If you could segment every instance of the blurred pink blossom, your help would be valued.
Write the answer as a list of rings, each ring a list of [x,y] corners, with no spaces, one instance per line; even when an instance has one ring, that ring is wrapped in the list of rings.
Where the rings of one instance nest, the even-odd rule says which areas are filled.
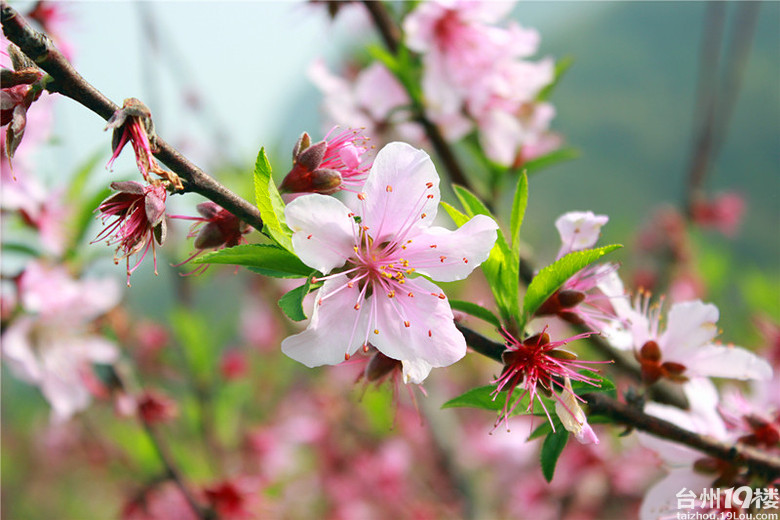
[[[87,407],[90,401],[90,393],[85,378],[93,363],[114,363],[120,354],[114,343],[91,332],[88,327],[92,321],[115,306],[121,297],[114,279],[95,279],[78,281],[71,278],[64,268],[48,267],[36,261],[27,266],[19,281],[19,292],[23,309],[28,313],[17,318],[3,333],[3,358],[16,377],[39,387],[52,408],[52,420],[63,421]]]

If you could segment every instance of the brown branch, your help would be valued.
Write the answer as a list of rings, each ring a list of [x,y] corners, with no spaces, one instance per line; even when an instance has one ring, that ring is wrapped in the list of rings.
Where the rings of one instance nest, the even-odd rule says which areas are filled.
[[[655,436],[677,442],[694,448],[713,457],[738,465],[744,465],[751,471],[764,476],[771,482],[780,475],[780,457],[762,451],[753,447],[739,443],[731,444],[719,441],[707,436],[701,435],[682,428],[672,423],[649,415],[633,407],[615,400],[601,393],[591,393],[583,396],[587,402],[591,413],[606,416],[617,422],[651,434]]]
[[[409,93],[417,113],[416,119],[422,126],[433,147],[448,173],[451,182],[461,185],[473,191],[471,184],[465,175],[453,150],[448,144],[438,126],[427,117],[423,105]],[[398,53],[401,43],[400,30],[393,20],[382,1],[370,0],[364,0],[363,3],[368,11],[388,50],[394,54]]]
[[[583,396],[587,401],[592,414],[604,415],[619,423],[692,447],[714,457],[736,464],[744,465],[756,472],[772,478],[780,475],[780,458],[751,447],[740,444],[733,445],[718,441],[689,431],[668,422],[652,416],[600,393],[592,393]],[[474,351],[502,363],[501,355],[505,349],[504,345],[488,338],[460,324],[455,325],[463,333],[467,343]]]
[[[47,84],[47,90],[61,94],[74,100],[97,114],[105,120],[109,119],[119,107],[83,78],[55,46],[47,36],[32,29],[22,16],[5,2],[0,2],[0,19],[5,35],[42,69],[50,75],[53,80]],[[262,229],[262,220],[258,209],[252,204],[238,196],[193,164],[164,140],[158,137],[156,157],[184,180],[185,191],[198,193],[218,204],[257,229]]]

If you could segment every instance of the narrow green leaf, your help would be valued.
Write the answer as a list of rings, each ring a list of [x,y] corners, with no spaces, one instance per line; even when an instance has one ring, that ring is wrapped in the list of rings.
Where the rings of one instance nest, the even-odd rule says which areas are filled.
[[[270,164],[266,156],[264,148],[260,149],[256,161],[254,173],[256,201],[264,224],[264,232],[281,246],[293,253],[291,238],[292,233],[285,221],[284,212],[284,204],[274,182]]]
[[[580,152],[577,148],[571,147],[565,147],[553,151],[547,154],[530,160],[523,165],[528,174],[534,174],[541,170],[549,167],[561,162],[572,160],[577,158],[580,156]]]
[[[455,224],[459,227],[466,223],[469,219],[469,217],[451,205],[443,201],[439,203],[446,211]]]
[[[215,336],[207,320],[196,312],[183,308],[176,308],[171,312],[169,321],[175,338],[182,347],[183,361],[199,382],[209,380],[217,363],[218,347],[218,340]]]
[[[481,265],[490,286],[503,320],[507,322],[514,320],[519,313],[519,262],[514,259],[512,252],[501,230],[499,228],[496,243],[492,249],[489,258]],[[454,184],[453,188],[468,217],[472,217],[478,214],[484,215],[494,218],[486,206],[473,194],[463,187]]]
[[[277,277],[292,278],[308,277],[314,270],[306,265],[294,254],[278,246],[270,244],[246,244],[211,252],[193,260],[193,263],[202,264],[224,264],[239,265],[254,268],[255,272],[272,276],[271,272],[282,274]]]
[[[86,189],[87,182],[105,154],[105,152],[102,146],[80,163],[77,167],[70,181],[66,197],[69,202],[76,203],[80,202]]]
[[[527,205],[528,197],[528,181],[526,171],[523,171],[519,177],[513,201],[510,223],[510,240],[512,247],[513,256],[519,261],[519,253],[520,241],[519,237]]]
[[[545,478],[549,483],[552,480],[557,462],[569,438],[569,432],[561,427],[555,432],[548,434],[543,444],[540,457],[542,471]]]
[[[36,248],[28,244],[21,243],[17,242],[2,242],[2,251],[7,254],[8,253],[14,252],[35,257],[41,256],[41,252]]]
[[[488,385],[471,389],[463,394],[448,401],[442,405],[442,409],[450,408],[465,407],[477,408],[496,411],[503,409],[504,401],[500,399],[494,399],[491,395],[496,387],[492,385]]]
[[[552,432],[552,426],[549,421],[544,421],[541,425],[536,428],[529,436],[527,440],[530,441],[547,435]]]
[[[458,185],[453,185],[453,189],[457,197],[466,211],[466,214],[470,217],[479,214],[485,215],[493,218],[493,217],[489,210],[481,200],[465,188]]]
[[[493,325],[497,328],[501,327],[500,321],[493,312],[484,307],[471,302],[459,300],[448,300],[452,309],[458,310],[479,318]]]
[[[534,278],[529,285],[523,303],[523,310],[526,317],[530,318],[543,303],[567,280],[583,268],[598,260],[608,253],[623,246],[620,245],[611,245],[598,248],[572,252],[541,270]]]
[[[311,278],[307,278],[304,284],[288,292],[279,299],[278,305],[289,318],[294,321],[304,321],[307,317],[303,309],[302,303],[304,298],[310,291],[314,287],[320,286],[311,284]]]
[[[594,382],[600,386],[596,386],[580,381],[571,381],[573,390],[575,394],[579,395],[596,392],[610,393],[614,394],[616,390],[615,384],[609,379],[595,372],[588,370],[580,370],[579,373],[589,378],[597,380]]]
[[[566,56],[559,60],[555,65],[554,78],[552,82],[541,90],[537,96],[537,101],[543,101],[549,98],[551,94],[560,81],[563,76],[574,63],[574,58],[571,56]]]
[[[76,250],[84,238],[88,230],[90,225],[94,220],[96,215],[95,211],[105,199],[111,195],[112,191],[108,187],[100,189],[96,192],[88,199],[78,204],[79,210],[72,220],[73,231],[68,249],[68,256],[72,256],[76,254]]]

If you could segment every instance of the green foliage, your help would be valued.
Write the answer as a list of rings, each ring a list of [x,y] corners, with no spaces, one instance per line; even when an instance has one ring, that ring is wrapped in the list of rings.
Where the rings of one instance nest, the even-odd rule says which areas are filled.
[[[450,300],[450,304],[451,308],[471,315],[479,318],[491,324],[497,328],[501,327],[500,322],[493,312],[482,306],[474,303],[461,300]]]
[[[549,167],[561,162],[572,160],[577,158],[581,155],[579,149],[572,147],[564,147],[555,150],[547,154],[537,157],[526,162],[523,166],[529,174],[534,174],[541,170]]]
[[[178,308],[171,311],[170,322],[174,336],[182,348],[184,359],[182,359],[198,382],[208,381],[217,365],[218,351],[217,345],[219,345],[222,338],[217,338],[213,333],[213,329],[205,318],[198,313],[184,308]]]
[[[574,63],[574,58],[571,56],[566,56],[557,61],[555,65],[554,78],[552,82],[541,90],[537,96],[537,101],[544,101],[548,99],[564,75]]]
[[[552,480],[557,462],[569,438],[569,432],[562,428],[548,434],[544,441],[540,455],[541,466],[544,477],[549,482]]]
[[[442,409],[462,407],[476,408],[488,410],[493,410],[497,411],[503,408],[503,401],[498,401],[491,396],[496,387],[492,385],[488,385],[471,389],[463,394],[448,401],[442,405]]]
[[[320,284],[313,284],[310,276],[302,285],[289,291],[279,299],[278,304],[284,313],[293,321],[304,321],[307,317],[302,306],[303,298],[312,290],[322,285]]]
[[[519,264],[520,232],[523,222],[528,200],[528,183],[527,174],[524,170],[520,175],[514,196],[510,221],[510,237],[512,248],[512,252]]]
[[[266,156],[264,148],[260,149],[256,161],[254,172],[256,202],[261,214],[264,225],[263,232],[265,234],[286,250],[293,252],[291,237],[292,233],[286,223],[284,215],[284,204],[273,180],[271,166]]]
[[[192,263],[205,264],[225,264],[240,265],[248,267],[254,272],[267,276],[282,278],[295,278],[308,277],[314,270],[306,265],[293,253],[278,246],[270,244],[245,244],[212,252],[195,259]]]
[[[519,313],[519,262],[515,260],[514,256],[500,228],[497,239],[488,259],[481,265],[490,286],[497,304],[502,320],[507,323],[513,323]],[[470,218],[478,214],[485,215],[495,219],[486,206],[473,194],[461,186],[453,186],[454,191],[465,211],[465,217]],[[456,224],[461,225],[458,221],[465,221],[464,215],[448,205],[444,205],[445,209],[452,216],[454,212]]]
[[[621,245],[611,245],[598,248],[571,252],[543,269],[537,274],[529,285],[524,298],[523,309],[525,320],[529,319],[548,298],[565,282],[580,270],[603,257],[604,255],[621,247]]]

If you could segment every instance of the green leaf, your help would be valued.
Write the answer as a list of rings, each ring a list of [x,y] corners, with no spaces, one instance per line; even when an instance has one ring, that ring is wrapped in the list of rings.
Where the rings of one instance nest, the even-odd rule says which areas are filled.
[[[490,395],[497,389],[493,384],[485,386],[474,388],[448,401],[442,405],[442,409],[450,408],[465,407],[477,408],[497,411],[503,409],[504,404],[504,400],[495,399]]]
[[[552,426],[549,421],[544,421],[541,425],[534,430],[529,436],[527,440],[530,441],[547,435],[553,431]],[[555,425],[558,426],[559,422]],[[563,428],[562,424],[560,427]]]
[[[196,312],[182,307],[173,310],[170,315],[169,320],[174,336],[182,348],[183,361],[199,382],[203,382],[208,380],[211,376],[217,363],[218,347],[218,340],[213,333],[212,327],[204,317]]]
[[[77,206],[79,210],[72,220],[73,232],[69,247],[68,256],[74,256],[78,251],[76,250],[84,238],[91,222],[95,219],[95,211],[105,199],[111,195],[112,191],[107,187],[99,190],[93,194],[90,198],[85,201],[80,202]]]
[[[101,146],[81,163],[77,167],[70,181],[66,197],[69,202],[76,203],[82,200],[82,196],[86,189],[87,182],[105,154],[103,147]]]
[[[519,177],[513,201],[510,223],[510,238],[512,246],[512,253],[519,263],[519,255],[520,241],[519,237],[527,205],[528,197],[528,181],[526,172],[524,170]]]
[[[443,201],[439,203],[444,207],[444,208],[448,214],[455,224],[459,227],[466,223],[469,219],[469,217],[455,208],[451,205]]]
[[[41,252],[36,248],[28,244],[21,243],[17,242],[2,242],[1,246],[4,253],[14,252],[35,257],[41,256]]]
[[[548,434],[543,444],[540,457],[542,471],[545,478],[549,483],[552,480],[557,462],[569,438],[569,432],[561,428],[555,432]]]
[[[580,374],[597,381],[594,382],[600,386],[594,386],[584,382],[575,380],[571,381],[572,387],[575,394],[580,395],[597,392],[612,394],[616,393],[616,386],[610,379],[606,378],[595,372],[588,370],[580,370],[579,373]]]
[[[570,56],[566,56],[559,60],[555,65],[554,78],[552,82],[541,90],[537,96],[537,101],[543,101],[549,98],[554,89],[558,84],[563,76],[574,63],[574,58]]]
[[[490,253],[489,258],[481,265],[493,293],[498,308],[502,318],[506,322],[514,321],[515,317],[519,314],[519,262],[514,259],[512,251],[506,241],[502,232],[499,228],[496,242]],[[495,220],[486,206],[473,194],[461,186],[454,185],[453,188],[466,213],[469,218],[479,214],[489,216]]]
[[[294,321],[304,321],[307,317],[302,306],[303,299],[312,289],[320,286],[322,284],[311,284],[311,278],[307,278],[304,284],[288,292],[279,299],[278,305],[289,318]]]
[[[608,253],[623,246],[620,245],[611,245],[598,248],[572,252],[541,270],[534,278],[529,285],[524,298],[523,309],[526,318],[530,318],[547,299],[566,281],[583,268],[598,260]]]
[[[545,155],[527,161],[523,166],[529,174],[534,174],[539,171],[554,165],[560,162],[576,159],[580,156],[580,152],[577,148],[571,147],[565,147],[553,151]]]
[[[307,277],[315,271],[307,266],[294,254],[278,246],[270,244],[246,244],[211,252],[193,260],[193,263],[202,264],[229,264],[251,267],[253,271],[270,276],[289,278],[296,278]]]
[[[264,148],[260,149],[256,161],[254,172],[256,201],[264,224],[264,232],[281,246],[293,253],[291,238],[292,233],[285,221],[284,212],[284,204],[274,182],[270,164],[266,156]]]
[[[493,325],[497,328],[501,327],[500,321],[493,312],[484,307],[471,302],[459,300],[448,300],[452,309],[458,310],[479,318]]]

